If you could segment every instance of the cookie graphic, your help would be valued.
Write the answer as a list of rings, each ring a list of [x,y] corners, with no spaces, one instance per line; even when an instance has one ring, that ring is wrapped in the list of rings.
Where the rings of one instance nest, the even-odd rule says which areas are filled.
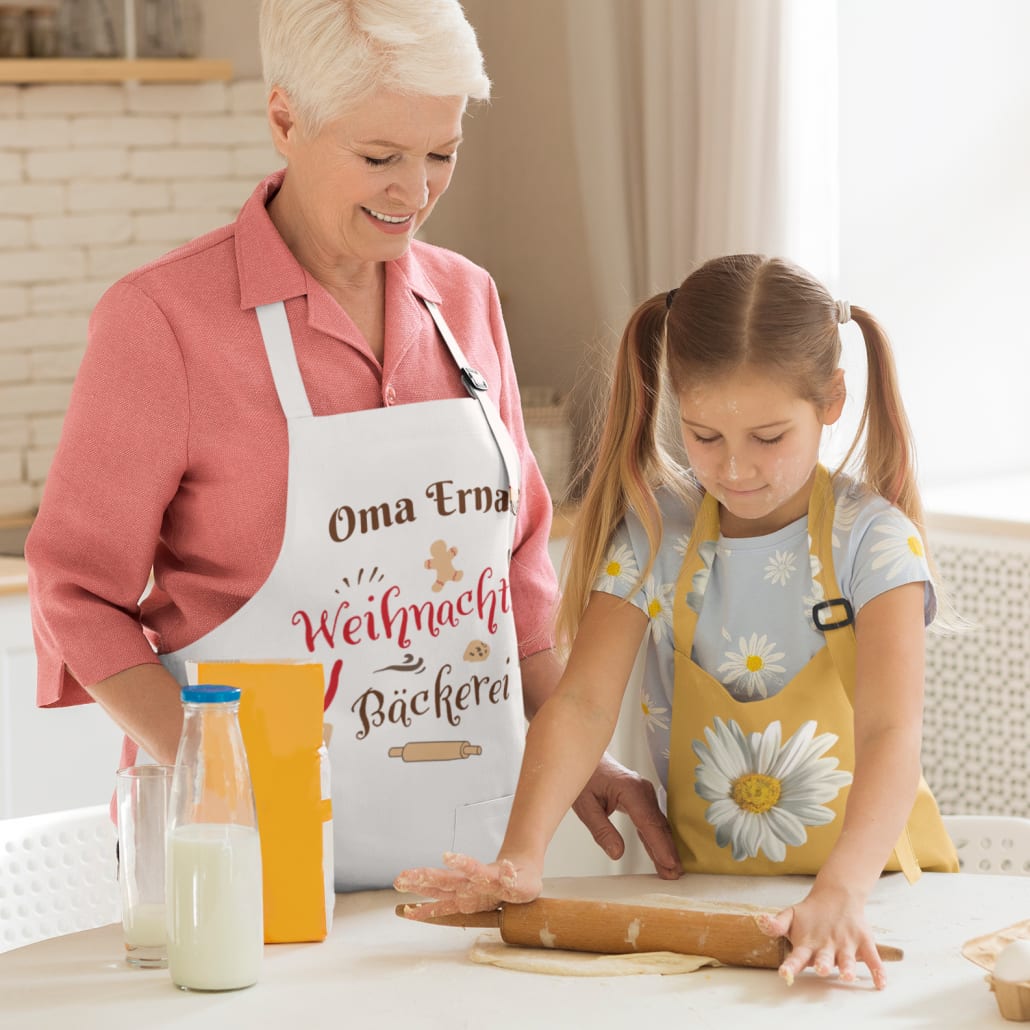
[[[432,586],[434,593],[442,590],[447,582],[456,582],[462,580],[463,572],[453,566],[453,559],[458,553],[457,547],[450,547],[442,540],[437,540],[430,546],[431,558],[425,561],[424,568],[436,571],[436,579]]]
[[[490,654],[490,648],[488,644],[482,641],[476,640],[472,640],[466,649],[463,656],[465,661],[474,662],[484,661]]]

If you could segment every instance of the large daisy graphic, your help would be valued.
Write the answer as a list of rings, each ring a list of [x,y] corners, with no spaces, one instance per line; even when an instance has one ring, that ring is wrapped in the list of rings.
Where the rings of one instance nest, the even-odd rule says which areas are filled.
[[[614,592],[619,584],[629,587],[634,583],[639,572],[635,557],[630,547],[625,544],[621,544],[613,547],[603,561],[596,582],[596,589],[606,592]]]
[[[806,827],[826,825],[834,819],[834,812],[823,803],[833,800],[853,778],[849,772],[837,770],[838,759],[823,755],[839,738],[830,732],[815,736],[816,721],[807,721],[781,746],[781,722],[774,721],[762,732],[744,733],[734,719],[726,723],[715,717],[714,726],[704,728],[705,742],[694,740],[692,748],[700,763],[696,768],[695,792],[710,804],[705,812],[706,821],[715,828],[716,843],[721,847],[731,846],[735,862],[757,857],[762,850],[770,861],[784,861],[787,846],[801,846],[807,839]]]
[[[886,536],[870,548],[871,553],[878,555],[872,562],[872,569],[879,569],[886,565],[890,566],[886,573],[886,579],[891,580],[903,569],[913,563],[918,563],[918,568],[922,571],[925,560],[925,550],[922,539],[913,526],[901,524],[875,525],[873,532]]]
[[[730,651],[723,653],[727,660],[718,667],[718,672],[723,678],[724,685],[737,687],[751,697],[767,697],[769,686],[781,686],[783,681],[784,666],[775,663],[784,657],[784,653],[776,650],[776,643],[769,641],[766,635],[759,636],[753,633],[749,639],[739,638],[738,651]]]

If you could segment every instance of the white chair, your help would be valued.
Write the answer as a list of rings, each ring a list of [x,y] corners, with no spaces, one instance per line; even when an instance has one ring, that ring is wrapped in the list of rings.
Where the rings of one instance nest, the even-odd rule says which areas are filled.
[[[1030,876],[1030,819],[1010,816],[984,815],[943,815],[945,827],[956,847],[962,872]]]
[[[50,813],[0,820],[0,953],[44,939],[120,921],[120,901],[116,870],[116,833],[107,804]]]

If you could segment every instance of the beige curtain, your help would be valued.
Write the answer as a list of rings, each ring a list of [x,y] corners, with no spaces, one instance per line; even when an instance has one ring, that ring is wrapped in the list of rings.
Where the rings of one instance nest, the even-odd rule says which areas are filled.
[[[827,0],[566,0],[569,72],[582,202],[587,215],[591,271],[606,325],[616,336],[632,308],[650,293],[673,287],[702,260],[722,253],[751,250],[791,257],[824,279],[836,273],[836,4]]]

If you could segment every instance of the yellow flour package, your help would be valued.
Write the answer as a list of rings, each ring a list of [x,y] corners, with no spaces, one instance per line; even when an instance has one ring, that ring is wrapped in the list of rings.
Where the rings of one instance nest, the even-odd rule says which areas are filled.
[[[334,902],[333,843],[328,755],[323,739],[324,672],[321,665],[284,662],[218,662],[187,663],[190,683],[218,683],[241,689],[239,718],[253,784],[261,844],[264,893],[264,930],[266,943],[323,941],[331,927]]]

